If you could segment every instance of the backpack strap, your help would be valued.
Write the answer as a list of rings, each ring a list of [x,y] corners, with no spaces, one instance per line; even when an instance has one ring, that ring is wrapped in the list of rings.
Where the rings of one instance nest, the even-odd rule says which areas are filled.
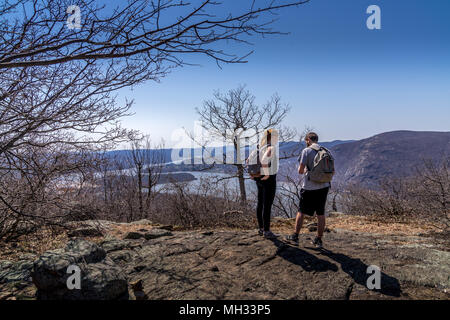
[[[318,152],[321,148],[322,149],[323,148],[319,145],[317,144],[312,144],[312,145],[307,148],[309,148],[314,150]]]
[[[260,162],[260,147],[258,143],[257,148],[257,164],[261,163]]]

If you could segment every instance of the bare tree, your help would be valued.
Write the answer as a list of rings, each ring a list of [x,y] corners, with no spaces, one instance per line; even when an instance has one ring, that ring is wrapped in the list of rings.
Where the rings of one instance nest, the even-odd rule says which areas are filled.
[[[139,140],[133,141],[131,145],[131,151],[127,159],[132,171],[131,175],[136,181],[135,186],[136,194],[138,195],[139,213],[139,218],[141,219],[147,216],[150,211],[151,203],[155,196],[156,192],[155,188],[159,179],[164,161],[164,156],[162,152],[163,145],[162,143],[153,148],[150,138],[147,136]],[[144,193],[144,189],[146,189],[145,195]]]
[[[424,219],[430,222],[436,222],[435,226],[447,230],[450,224],[449,199],[450,182],[449,177],[449,161],[448,157],[440,161],[424,160],[423,165],[419,167],[415,173],[407,177],[389,177],[381,180],[376,188],[370,189],[355,185],[347,186],[345,190],[342,187],[341,200],[348,213],[364,214],[371,215],[374,219],[384,218],[382,219],[407,220],[414,218]]]
[[[216,44],[228,41],[246,43],[250,35],[280,34],[270,28],[273,15],[280,9],[302,4],[309,1],[249,1],[248,5],[243,4],[235,9],[227,9],[223,3],[207,0],[194,4],[181,1],[164,0],[158,1],[132,0],[113,9],[100,6],[93,0],[7,0],[0,3],[0,143],[1,183],[4,188],[0,194],[0,205],[6,214],[28,217],[39,217],[50,211],[29,200],[29,194],[37,195],[39,190],[44,192],[38,198],[49,204],[50,189],[42,182],[57,181],[57,174],[68,176],[73,173],[62,168],[85,168],[89,152],[107,149],[136,135],[135,132],[121,128],[119,120],[129,113],[132,100],[119,105],[114,94],[116,90],[151,80],[157,81],[171,70],[185,64],[182,57],[193,53],[207,55],[218,62],[233,63],[243,63],[247,54],[239,56],[216,48]],[[67,22],[69,5],[78,6],[82,18],[80,28],[74,29],[68,28]],[[19,186],[19,182],[27,182],[35,179],[38,186],[30,191]],[[61,181],[53,187],[56,195],[60,193]],[[32,158],[31,153],[43,159]],[[25,157],[27,150],[34,150]],[[57,201],[58,205],[69,201]]]
[[[281,34],[269,27],[275,20],[275,13],[281,9],[293,7],[309,2],[309,0],[297,1],[254,1],[240,1],[239,6],[229,6],[222,2],[210,0],[191,2],[168,0],[130,0],[112,9],[97,5],[95,0],[8,0],[0,5],[0,68],[10,68],[53,65],[73,61],[107,60],[116,62],[116,70],[129,71],[128,75],[117,72],[128,77],[128,81],[147,79],[154,79],[165,74],[172,68],[184,64],[179,54],[201,53],[212,58],[219,62],[232,63],[244,62],[249,53],[240,56],[214,47],[215,44],[230,41],[241,43],[248,43],[248,36],[255,35]],[[67,27],[66,22],[70,16],[67,12],[71,4],[74,14],[79,8],[81,16],[80,26],[73,29]]]
[[[305,126],[303,130],[299,133],[288,128],[284,128],[281,132],[285,134],[285,136],[288,140],[282,140],[291,142],[294,145],[280,154],[280,160],[284,160],[284,165],[280,169],[278,175],[281,182],[278,187],[276,196],[273,205],[276,210],[276,214],[290,218],[294,216],[299,210],[300,195],[300,191],[302,187],[304,176],[298,173],[299,159],[298,159],[306,145],[303,140],[309,132],[313,131],[312,126]]]
[[[430,160],[423,160],[423,168],[418,170],[418,176],[422,178],[423,186],[425,193],[421,196],[425,196],[430,199],[429,203],[439,204],[432,209],[441,210],[446,213],[449,213],[450,209],[450,158],[447,157],[438,164],[434,161]]]
[[[226,94],[216,91],[213,99],[206,100],[201,108],[196,109],[201,121],[202,127],[212,136],[223,139],[225,142],[233,145],[235,158],[232,164],[236,167],[236,177],[238,178],[241,195],[241,201],[246,202],[246,195],[244,173],[244,160],[241,153],[243,146],[240,142],[241,135],[249,132],[253,135],[266,129],[280,126],[290,109],[289,105],[281,103],[281,98],[275,94],[264,105],[260,106],[256,104],[254,96],[242,85],[235,89],[229,90]]]
[[[445,224],[447,229],[450,228],[450,157],[444,157],[439,161],[435,161],[428,159],[424,159],[422,166],[417,169],[417,178],[414,184],[412,198],[413,196],[418,207],[417,209],[424,215],[438,222]]]
[[[70,213],[74,200],[78,199],[87,181],[91,181],[92,173],[92,166],[95,162],[94,155],[90,153],[74,153],[63,145],[54,145],[45,149],[29,146],[22,146],[17,157],[0,158],[0,230],[0,238],[8,234],[10,239],[43,224],[59,224],[64,216]]]
[[[331,210],[331,211],[335,212],[339,211],[340,205],[338,208],[338,204],[340,204],[345,191],[344,183],[341,182],[341,181],[331,182],[331,187],[329,191],[328,197],[329,201],[327,203]]]
[[[252,207],[247,203],[243,204],[239,199],[239,194],[234,191],[227,183],[231,181],[224,181],[223,184],[217,184],[215,177],[201,177],[194,187],[186,183],[173,181],[165,185],[166,193],[160,193],[156,206],[155,218],[163,223],[168,223],[183,226],[189,228],[196,228],[200,227],[204,228],[213,227],[250,228],[254,226],[255,220]]]
[[[303,177],[298,174],[297,165],[288,165],[285,172],[282,172],[280,178],[281,182],[278,186],[278,188],[273,205],[275,209],[276,214],[288,218],[292,218],[299,210],[300,194],[301,186],[303,181]]]
[[[61,174],[58,179],[67,178],[70,172],[69,168],[87,167],[89,161],[96,158],[90,156],[90,152],[113,146],[116,142],[127,139],[135,133],[121,128],[118,120],[127,113],[130,103],[121,106],[117,105],[106,80],[97,84],[95,78],[102,72],[90,63],[84,66],[76,62],[64,66],[34,67],[4,70],[0,71],[0,171],[2,182],[18,179],[33,181],[38,178],[50,205],[50,199],[57,200],[52,194],[58,194],[62,185],[62,181],[52,184],[54,192],[49,192],[49,186],[41,183],[57,180],[57,173]],[[28,188],[19,188],[20,194],[11,189],[14,184],[4,182],[5,188],[0,195],[0,205],[12,214],[28,217],[42,217],[44,213],[52,217],[51,210],[36,206],[21,206],[18,199],[27,199],[29,195]],[[33,188],[32,194],[36,194],[38,189]],[[69,201],[58,201],[59,203],[72,203]],[[10,197],[10,193],[15,193],[14,197]]]

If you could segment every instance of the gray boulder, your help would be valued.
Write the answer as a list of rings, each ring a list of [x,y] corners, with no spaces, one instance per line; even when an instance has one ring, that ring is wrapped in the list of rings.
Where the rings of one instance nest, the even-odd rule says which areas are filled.
[[[125,276],[122,271],[111,259],[107,259],[105,250],[93,243],[80,239],[69,242],[65,248],[56,250],[49,251],[40,256],[38,260],[34,262],[32,274],[33,281],[38,290],[37,295],[38,299],[66,299],[70,300],[89,299],[99,299],[97,300],[126,298],[127,294],[127,281]],[[67,284],[67,280],[72,275],[67,273],[69,265],[75,265],[79,267],[81,271],[81,289],[68,289]]]
[[[136,246],[132,241],[126,240],[110,239],[112,240],[106,240],[104,241],[100,244],[103,249],[108,253],[121,250],[128,249],[132,248]]]
[[[172,234],[171,232],[166,230],[160,229],[153,229],[148,232],[144,234],[145,239],[147,240],[154,239],[165,236],[171,236]]]
[[[139,239],[144,238],[144,234],[139,232],[129,232],[125,235],[124,239],[136,240]]]
[[[51,290],[41,290],[39,287],[37,293],[37,298],[43,300],[107,300],[128,299],[128,283],[126,277],[118,266],[113,263],[109,258],[100,263],[86,264],[80,265],[81,273],[81,289],[68,290],[66,283],[62,286],[57,287]]]

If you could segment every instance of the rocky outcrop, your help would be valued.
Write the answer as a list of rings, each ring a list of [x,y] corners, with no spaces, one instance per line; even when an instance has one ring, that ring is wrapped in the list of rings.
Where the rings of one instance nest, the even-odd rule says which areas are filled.
[[[21,260],[16,262],[6,261],[0,261],[0,300],[11,298],[18,299],[32,299],[35,295],[36,291],[31,281],[31,273],[33,265],[33,262],[29,260]]]
[[[22,260],[17,262],[5,261],[0,261],[0,283],[24,282],[27,282],[31,280],[31,272],[33,265],[32,261]]]
[[[111,259],[106,257],[106,251],[102,248],[93,243],[81,239],[73,241],[70,241],[65,248],[46,252],[34,262],[32,274],[33,281],[37,288],[37,297],[40,299],[70,299],[68,300],[90,299],[103,300],[127,298],[128,290],[128,286],[126,278],[121,268],[116,265]],[[81,272],[81,289],[69,289],[67,283],[68,278],[72,275],[68,271],[69,266],[78,266]]]
[[[449,273],[449,254],[445,249],[445,243],[431,245],[426,239],[418,237],[392,237],[362,234],[341,231],[327,233],[325,240],[326,249],[319,250],[310,244],[310,234],[301,234],[300,245],[288,243],[281,238],[270,241],[258,236],[255,231],[209,231],[205,232],[177,232],[170,236],[164,236],[154,239],[123,240],[105,241],[101,247],[108,248],[108,255],[126,270],[130,283],[138,284],[139,299],[146,297],[150,299],[375,299],[450,298],[445,291],[450,288]],[[369,275],[366,271],[371,264],[381,267],[381,290],[369,290],[366,285]],[[431,256],[430,245],[437,252]],[[423,260],[425,254],[428,258]]]
[[[215,299],[450,299],[450,266],[449,239],[436,239],[419,236],[403,236],[368,234],[335,229],[326,234],[324,240],[325,249],[316,249],[310,243],[314,233],[301,233],[300,244],[285,242],[281,236],[277,239],[268,240],[258,236],[256,231],[186,231],[182,232],[153,229],[137,231],[138,236],[127,239],[108,238],[98,244],[79,239],[70,241],[65,248],[46,252],[34,261],[0,262],[0,297],[19,297],[18,291],[21,285],[29,288],[31,275],[37,290],[35,298],[42,299]],[[74,264],[81,268],[81,290],[68,290],[67,285],[67,267]],[[368,269],[372,265],[381,268],[381,288],[373,290],[367,289]]]

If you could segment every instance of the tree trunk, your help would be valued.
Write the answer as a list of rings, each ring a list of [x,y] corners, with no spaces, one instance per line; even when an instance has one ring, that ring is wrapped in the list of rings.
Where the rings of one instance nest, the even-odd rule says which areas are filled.
[[[244,168],[242,164],[239,164],[237,165],[238,169],[238,177],[240,190],[241,198],[241,202],[244,203],[246,202],[246,192],[244,174]]]
[[[150,209],[152,198],[152,191],[153,187],[152,182],[152,172],[149,165],[147,175],[148,173],[148,189],[146,201],[146,209],[145,207],[146,213],[146,217],[144,218],[148,218],[147,217],[151,211]]]
[[[238,170],[238,177],[240,190],[241,198],[241,203],[245,203],[246,201],[246,193],[244,175],[244,169],[243,162],[241,158],[240,147],[238,140],[235,139],[233,142],[234,145],[234,149],[236,157],[236,166]]]
[[[141,220],[143,217],[143,204],[142,185],[142,169],[139,165],[138,168],[138,172],[137,176],[138,180],[138,188],[139,214]]]
[[[337,212],[337,206],[336,199],[337,195],[336,193],[333,197],[332,206],[332,210],[335,212]]]

